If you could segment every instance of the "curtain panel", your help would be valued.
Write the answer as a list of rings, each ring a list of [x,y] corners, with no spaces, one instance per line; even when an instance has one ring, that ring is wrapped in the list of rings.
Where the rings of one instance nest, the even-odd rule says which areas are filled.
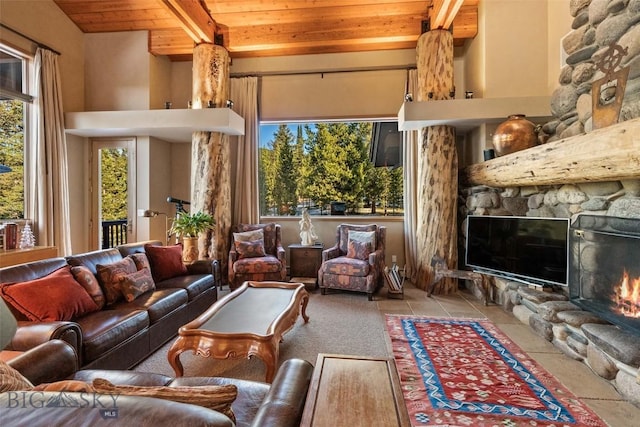
[[[255,224],[259,222],[258,167],[258,78],[254,77],[244,77],[240,78],[231,78],[230,89],[230,97],[234,104],[233,110],[245,119],[245,136],[230,137],[232,142],[235,137],[236,162],[235,184],[232,192],[233,204],[231,220],[233,224],[243,223],[248,224]]]
[[[419,156],[419,131],[405,131],[403,134],[403,159],[404,183],[405,187],[404,194],[404,234],[405,238],[404,242],[405,252],[405,277],[415,284],[417,280],[417,257],[418,251],[416,230],[417,232],[417,160]],[[417,79],[417,70],[409,70],[407,78],[407,93],[417,93],[418,86]]]
[[[46,49],[38,48],[34,60],[36,88],[34,107],[36,120],[34,144],[28,149],[31,192],[25,203],[28,216],[34,220],[34,230],[37,230],[38,246],[57,246],[59,257],[72,254],[70,231],[70,223],[67,156],[62,99],[61,81],[58,63],[58,54]]]

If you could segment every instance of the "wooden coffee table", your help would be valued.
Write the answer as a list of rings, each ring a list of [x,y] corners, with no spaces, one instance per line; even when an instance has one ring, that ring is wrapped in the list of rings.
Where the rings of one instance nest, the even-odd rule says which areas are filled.
[[[295,323],[300,312],[306,324],[310,320],[306,313],[306,307],[308,303],[308,294],[303,283],[263,282],[253,282],[249,281],[213,304],[210,308],[197,318],[179,329],[178,337],[169,350],[168,359],[177,376],[183,376],[184,370],[179,358],[181,353],[190,350],[199,356],[221,359],[257,356],[266,364],[266,382],[271,382],[274,378],[278,363],[279,347],[282,337]]]
[[[317,359],[302,418],[301,427],[333,427],[338,425],[351,427],[362,426],[409,427],[411,424],[404,400],[394,360],[390,358],[382,358],[329,354],[319,354]]]

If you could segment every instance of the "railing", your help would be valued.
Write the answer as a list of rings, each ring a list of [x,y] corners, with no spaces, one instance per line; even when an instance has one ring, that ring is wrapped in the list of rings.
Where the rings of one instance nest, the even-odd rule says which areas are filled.
[[[119,245],[127,243],[127,233],[128,229],[127,225],[128,221],[125,219],[121,220],[107,221],[102,221],[102,249],[106,249],[118,246]]]

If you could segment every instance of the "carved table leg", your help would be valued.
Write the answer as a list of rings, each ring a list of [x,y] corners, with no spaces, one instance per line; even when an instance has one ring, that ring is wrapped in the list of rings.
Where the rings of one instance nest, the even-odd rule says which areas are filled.
[[[309,298],[308,294],[305,290],[304,293],[302,297],[301,306],[301,314],[303,318],[305,323],[309,323],[309,317],[306,313],[306,309],[308,304]]]
[[[184,369],[182,364],[179,358],[181,353],[185,351],[185,349],[181,349],[176,345],[180,342],[179,338],[171,347],[168,352],[168,361],[170,365],[173,369],[176,377],[180,377],[184,375]]]
[[[265,382],[272,383],[275,376],[278,362],[279,353],[278,338],[275,343],[271,343],[271,345],[265,345],[261,350],[259,356],[263,361],[266,367]]]

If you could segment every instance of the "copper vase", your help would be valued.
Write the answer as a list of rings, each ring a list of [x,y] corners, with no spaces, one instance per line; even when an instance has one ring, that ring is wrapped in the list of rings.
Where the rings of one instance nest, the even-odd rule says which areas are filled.
[[[493,136],[493,144],[497,155],[500,156],[519,151],[537,145],[537,130],[535,125],[531,122],[527,120],[523,114],[509,115],[507,120],[498,125]]]

